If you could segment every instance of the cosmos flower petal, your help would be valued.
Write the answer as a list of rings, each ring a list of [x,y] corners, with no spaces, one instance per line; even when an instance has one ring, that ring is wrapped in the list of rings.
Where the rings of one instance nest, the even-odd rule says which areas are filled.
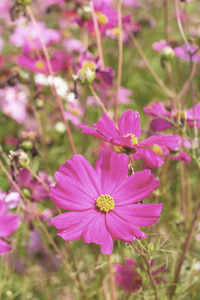
[[[121,155],[112,152],[102,151],[96,163],[95,168],[96,171],[98,176],[99,176],[99,180],[101,184],[101,190],[103,194],[108,193],[106,194],[112,193],[113,190],[126,178],[128,171],[128,160],[129,160],[128,156],[124,154],[119,154]]]
[[[6,210],[6,206],[4,202],[5,201],[0,201],[0,216],[5,214]]]
[[[100,184],[96,172],[89,162],[81,155],[77,154],[79,155],[74,155],[71,160],[67,160],[66,163],[60,166],[58,172],[56,172],[55,177],[58,182],[63,179],[63,175],[65,175],[74,179],[81,183],[82,185],[86,184],[87,185],[87,189],[94,194],[98,193],[99,195],[100,193]]]
[[[116,206],[122,206],[130,204],[136,203],[148,197],[158,185],[159,183],[158,179],[155,179],[154,175],[153,174],[152,175],[150,170],[143,170],[132,175],[125,179],[121,184],[117,186],[113,193],[113,196],[115,203]]]
[[[150,124],[150,129],[155,132],[165,130],[170,128],[174,126],[169,122],[161,118],[156,118],[152,120]]]
[[[161,158],[157,153],[150,149],[144,149],[144,160],[147,165],[152,169],[160,167],[164,162]]]
[[[155,135],[145,139],[145,140],[138,143],[138,146],[144,146],[151,147],[155,144],[159,145],[163,145],[165,146],[172,151],[176,150],[175,149],[180,147],[179,142],[180,142],[180,138],[178,136],[168,135]]]
[[[192,120],[197,119],[195,120],[200,120],[200,103],[199,103],[193,107],[195,108],[194,109],[192,108],[188,110],[186,110],[186,115],[188,120]],[[194,117],[195,115],[195,119]]]
[[[58,183],[57,183],[55,187],[51,188],[50,193],[50,197],[54,204],[63,209],[76,210],[83,210],[91,208],[95,207],[94,206],[95,200],[97,197],[92,194],[87,194],[87,189],[74,179],[64,176],[63,181]]]
[[[38,185],[33,189],[32,198],[33,200],[40,201],[46,200],[49,196],[48,192],[47,191],[44,187],[45,186],[39,185]]]
[[[133,205],[129,205],[121,207],[117,207],[115,208],[115,212],[118,216],[122,218],[122,217],[127,221],[137,226],[149,226],[154,224],[155,223],[159,220],[162,209],[162,204],[131,204]]]
[[[20,170],[18,176],[18,184],[20,187],[29,185],[29,184],[31,180],[30,173],[28,169],[24,168],[25,169]]]
[[[109,141],[104,133],[98,130],[95,130],[86,125],[82,124],[80,124],[80,126],[82,129],[82,133],[86,133],[93,136],[101,139],[105,141]]]
[[[19,220],[18,217],[12,214],[5,214],[7,215],[2,215],[0,218],[0,237],[6,238],[7,237],[16,230],[19,224]]]
[[[84,230],[83,235],[84,242],[88,244],[93,242],[101,246],[101,252],[105,254],[111,254],[113,249],[113,240],[106,226],[106,222],[105,221],[106,215],[103,213],[97,212],[97,213],[93,219],[88,223]]]
[[[108,229],[110,233],[113,238],[122,240],[126,242],[130,242],[136,240],[147,237],[146,236],[144,232],[143,232],[137,227],[131,223],[120,217],[116,214],[113,212],[109,212],[111,213],[106,214],[106,224]]]
[[[85,133],[92,134],[92,135],[100,138],[106,141],[111,141],[114,136],[115,138],[119,136],[119,134],[113,121],[113,120],[110,119],[106,113],[104,113],[104,115],[99,119],[98,123],[93,124],[93,126],[94,130],[82,124],[81,123],[82,132]],[[97,134],[98,132],[98,136]]]
[[[11,250],[13,248],[9,247],[11,246],[9,245],[4,241],[0,239],[0,255],[1,255]]]
[[[57,234],[63,238],[65,240],[73,241],[78,239],[82,237],[82,234],[85,227],[95,215],[95,210],[91,209],[89,210],[74,212],[70,212],[64,213],[55,217],[51,219],[51,223],[58,229],[58,233]]]
[[[124,136],[130,133],[134,134],[139,140],[139,138],[141,133],[140,126],[140,117],[138,112],[133,112],[132,110],[128,110],[124,112],[120,118],[119,123],[119,131],[121,136]]]

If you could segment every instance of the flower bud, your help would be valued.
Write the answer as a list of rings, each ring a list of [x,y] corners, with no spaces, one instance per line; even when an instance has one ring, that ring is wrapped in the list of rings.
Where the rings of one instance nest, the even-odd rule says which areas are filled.
[[[162,57],[162,59],[169,61],[173,59],[175,56],[174,50],[169,46],[163,48],[161,53]]]
[[[29,155],[22,150],[20,149],[16,151],[10,151],[10,155],[8,156],[11,161],[11,164],[15,163],[16,168],[24,168],[28,166],[30,162],[30,161],[28,156]]]
[[[78,77],[82,84],[91,84],[94,80],[96,76],[96,74],[95,70],[96,66],[94,62],[88,61],[89,62],[85,62],[82,67],[79,71],[78,73]]]
[[[21,146],[22,146],[23,149],[28,150],[32,150],[33,148],[33,143],[31,141],[25,140],[27,141],[23,141]]]

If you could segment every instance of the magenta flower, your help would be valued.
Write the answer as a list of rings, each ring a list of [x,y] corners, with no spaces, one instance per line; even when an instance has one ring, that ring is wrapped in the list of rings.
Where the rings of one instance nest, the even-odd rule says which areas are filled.
[[[136,261],[130,258],[125,259],[126,265],[117,264],[116,267],[116,279],[117,285],[122,286],[123,286],[126,291],[134,291],[139,289],[143,287],[143,280],[140,274],[135,270],[136,262]],[[154,278],[155,282],[158,284],[162,283],[160,282],[166,283],[166,280],[159,275],[163,270],[164,272],[166,268],[167,267],[163,266],[154,270],[150,272]],[[150,264],[151,268],[154,266],[154,260],[152,260]]]
[[[191,159],[190,155],[182,151],[178,152],[172,152],[170,153],[169,149],[163,145],[160,145],[154,144],[151,150],[153,150],[146,153],[146,149],[139,149],[136,153],[131,155],[134,160],[144,160],[143,169],[149,168],[152,169],[160,167],[164,162],[164,160],[169,159],[169,160],[178,161],[178,160],[182,161],[186,164],[190,162],[192,160]],[[149,154],[151,154],[150,158]]]
[[[136,261],[131,259],[132,258],[128,258],[124,261],[126,261],[126,265],[117,264],[116,267],[116,277],[115,275],[117,285],[122,286],[123,286],[126,291],[134,291],[140,289],[142,286],[142,279],[141,275],[137,272],[135,271]]]
[[[194,110],[193,112],[193,108],[187,110],[183,110],[179,111],[176,109],[172,110],[171,112],[166,109],[165,108],[163,104],[164,103],[156,102],[152,102],[147,106],[143,108],[143,109],[146,114],[146,115],[150,115],[154,117],[154,118],[151,122],[150,127],[152,131],[160,131],[168,129],[174,126],[166,119],[172,120],[170,119],[172,118],[174,122],[178,122],[177,121],[179,117],[181,122],[187,121],[188,125],[192,128],[194,125],[194,121],[196,121],[197,126],[200,127],[200,106],[199,102],[198,104],[194,106]]]
[[[18,56],[17,61],[18,66],[25,68],[32,71],[36,73],[49,74],[49,71],[47,63],[44,56],[42,55],[41,54],[42,60],[42,61],[37,58],[38,57],[33,57],[29,55],[22,54]],[[65,52],[56,50],[52,55],[50,58],[50,62],[52,67],[52,70],[55,72],[68,69],[71,64],[71,61],[69,57]]]
[[[47,199],[49,197],[48,193],[44,187],[45,186],[41,185],[37,179],[31,179],[30,173],[28,169],[24,168],[24,169],[19,170],[18,179],[18,184],[21,189],[22,189],[26,196],[31,198],[33,200],[39,202],[37,201],[42,201]]]
[[[58,230],[57,234],[65,240],[73,241],[82,238],[88,244],[93,242],[101,246],[102,253],[109,254],[113,251],[113,239],[118,239],[129,242],[147,237],[137,226],[148,226],[157,222],[160,216],[162,204],[136,204],[140,201],[148,197],[158,185],[159,181],[147,170],[136,173],[126,178],[128,170],[128,162],[129,158],[124,154],[118,154],[111,152],[102,152],[97,161],[94,169],[86,159],[80,155],[73,156],[71,161],[67,160],[65,164],[61,165],[55,176],[58,182],[55,187],[50,190],[50,197],[54,204],[63,209],[71,210],[53,218],[51,222]]]
[[[5,239],[16,230],[19,224],[19,222],[18,217],[13,214],[10,213],[6,214],[6,206],[4,202],[2,201],[0,201],[0,237],[3,238],[3,241],[1,238],[0,241],[0,255],[1,255],[11,250],[11,246],[7,244],[4,240],[4,239]]]
[[[99,138],[112,144],[119,146],[121,151],[129,154],[139,152],[143,152],[143,155],[145,155],[146,162],[150,165],[156,165],[153,167],[160,165],[162,161],[158,154],[151,150],[154,144],[167,147],[168,149],[172,151],[179,147],[179,143],[180,138],[178,136],[168,135],[160,135],[158,136],[154,135],[140,142],[138,141],[140,137],[141,132],[140,125],[140,120],[139,113],[131,110],[126,110],[122,115],[119,121],[118,128],[120,129],[117,129],[113,121],[109,119],[106,113],[100,119],[97,123],[93,125],[93,129],[81,123],[82,131],[83,133],[87,133]]]

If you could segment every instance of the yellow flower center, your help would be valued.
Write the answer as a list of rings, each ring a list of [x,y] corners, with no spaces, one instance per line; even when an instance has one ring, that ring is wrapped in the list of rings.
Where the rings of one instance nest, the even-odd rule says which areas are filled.
[[[78,108],[73,108],[71,111],[72,114],[76,116],[79,116],[80,114],[80,110],[79,112]]]
[[[111,210],[113,210],[115,205],[114,200],[110,195],[104,194],[106,195],[103,195],[99,196],[96,200],[96,207],[102,212],[106,212],[106,213],[110,211]]]
[[[113,28],[112,31],[114,35],[119,36],[121,32],[120,33],[120,28],[116,27],[117,28]],[[123,29],[122,32],[123,34]]]
[[[82,68],[83,69],[87,69],[88,68],[93,71],[95,71],[96,67],[95,63],[91,61],[86,61],[88,62],[84,62]]]
[[[152,148],[152,150],[156,153],[161,156],[162,154],[162,149],[159,145],[155,145],[155,143]]]
[[[186,119],[186,115],[187,116],[185,111],[183,110],[179,111],[178,110],[174,116],[175,120],[176,119],[180,118],[181,120]]]
[[[96,13],[98,22],[99,24],[104,25],[108,23],[108,19],[107,16],[98,11]]]
[[[132,143],[133,145],[137,145],[138,144],[138,140],[136,136],[134,134],[130,133],[126,134],[128,135],[124,135],[124,137],[128,137],[131,136]]]
[[[44,65],[42,61],[38,61],[35,63],[35,67],[40,70],[43,70],[44,69]]]

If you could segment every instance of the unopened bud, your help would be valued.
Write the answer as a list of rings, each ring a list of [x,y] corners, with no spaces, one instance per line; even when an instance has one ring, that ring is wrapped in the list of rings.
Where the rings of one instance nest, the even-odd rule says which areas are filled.
[[[22,150],[20,149],[16,151],[10,151],[10,155],[8,157],[10,158],[12,165],[13,163],[15,164],[17,168],[22,168],[20,167],[24,168],[28,166],[30,162],[30,161],[28,156],[29,155]]]
[[[28,198],[31,198],[31,193],[29,189],[27,188],[23,188],[25,189],[22,189],[23,194]]]
[[[170,61],[171,60],[175,57],[175,54],[173,49],[169,46],[163,48],[161,53],[162,57],[162,59]]]
[[[43,99],[36,99],[36,108],[39,109],[43,108],[44,104],[44,103]]]
[[[26,150],[32,150],[33,148],[33,143],[30,141],[23,141],[22,144],[22,148]]]

